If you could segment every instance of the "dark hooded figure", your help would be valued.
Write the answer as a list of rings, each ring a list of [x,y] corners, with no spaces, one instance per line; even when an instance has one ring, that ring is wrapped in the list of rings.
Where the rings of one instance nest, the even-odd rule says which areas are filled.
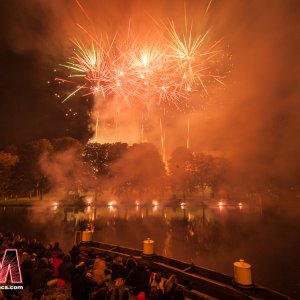
[[[77,263],[76,262],[77,257],[80,252],[79,247],[77,246],[73,246],[73,247],[69,253],[70,253],[71,259],[73,264]]]
[[[181,300],[185,300],[184,293],[182,287],[178,286],[177,286],[174,291],[173,296],[175,297],[172,299]]]
[[[102,283],[98,288],[97,287],[91,296],[90,295],[91,300],[107,300],[108,298],[109,291],[108,288],[107,283]]]
[[[176,289],[178,286],[178,280],[176,276],[177,275],[171,275],[169,279],[167,280],[165,284],[165,288],[164,299],[174,299],[174,293]]]
[[[137,267],[137,263],[133,258],[129,258],[126,263],[125,274],[125,283],[126,285],[135,287],[137,282],[136,281]]]
[[[47,282],[49,279],[52,273],[52,270],[49,269],[48,266],[47,260],[44,258],[39,258],[37,264],[37,268],[33,270],[32,274],[32,278],[30,287],[30,291],[33,292],[34,292],[39,289],[45,289],[47,286]]]
[[[80,262],[76,267],[75,266],[74,273],[71,284],[71,289],[72,289],[71,293],[74,300],[89,300],[89,293],[90,293],[93,286],[93,282],[86,276],[86,267],[84,262]]]
[[[42,300],[44,295],[44,294],[43,290],[37,290],[33,293],[32,298],[32,300]]]
[[[22,276],[23,282],[23,287],[25,288],[31,284],[31,280],[33,269],[33,265],[29,255],[27,255],[25,259],[23,261],[21,265]]]
[[[150,273],[146,267],[146,265],[144,264],[139,264],[137,268],[136,279],[136,293],[144,292],[148,290],[150,278]]]
[[[62,250],[60,248],[59,242],[55,242],[53,249],[53,251],[62,252]]]
[[[60,265],[58,271],[58,278],[62,279],[67,282],[71,282],[73,269],[73,265],[71,261],[71,256],[69,255],[65,255],[63,259],[63,261]]]
[[[111,277],[112,281],[117,280],[115,279],[122,278],[123,280],[125,273],[125,269],[122,260],[121,256],[116,255],[113,261],[112,268],[111,266],[112,273]]]

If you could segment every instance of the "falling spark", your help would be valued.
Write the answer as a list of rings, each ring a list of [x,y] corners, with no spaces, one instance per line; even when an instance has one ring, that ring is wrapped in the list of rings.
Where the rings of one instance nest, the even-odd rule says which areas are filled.
[[[115,98],[116,108],[115,124],[115,126],[116,130],[118,127],[118,122],[120,111],[120,107],[118,102],[118,98],[116,94]]]
[[[187,123],[187,149],[191,148],[190,147],[190,120],[188,116]]]
[[[136,38],[132,38],[131,19],[129,21],[127,31],[127,40],[120,44],[116,43],[116,35],[106,40],[92,35],[90,31],[79,24],[76,24],[86,36],[84,42],[78,39],[71,39],[74,50],[67,62],[61,65],[68,73],[65,78],[55,78],[58,83],[72,86],[73,90],[63,99],[63,103],[78,94],[86,98],[86,96],[100,94],[103,100],[115,97],[116,114],[115,119],[115,129],[119,127],[120,106],[125,102],[129,107],[136,104],[142,112],[141,141],[144,142],[144,118],[143,113],[147,109],[149,113],[151,107],[156,106],[160,111],[164,109],[164,115],[173,109],[181,111],[192,109],[190,101],[192,93],[208,92],[207,83],[213,80],[223,84],[221,75],[214,73],[215,58],[223,51],[218,48],[221,39],[212,44],[208,43],[209,30],[199,34],[194,32],[192,25],[188,26],[187,18],[185,13],[185,27],[183,32],[179,31],[174,22],[161,23],[155,22],[161,30],[160,36],[154,40],[147,39],[142,42]],[[166,134],[162,118],[160,115],[160,129],[162,154],[164,163],[166,156]],[[187,124],[187,138],[186,147],[190,148],[190,121],[188,117]],[[78,6],[87,19],[92,21],[79,0],[75,0]],[[99,112],[96,118],[95,140],[98,141]],[[213,1],[210,0],[204,15],[206,15]]]
[[[210,0],[205,12],[204,16],[206,16],[207,12],[208,12],[210,7],[213,0]]]
[[[128,46],[118,47],[114,44],[115,37],[108,43],[90,36],[89,32],[80,26],[88,35],[91,40],[90,43],[84,43],[73,39],[74,52],[70,59],[62,66],[71,72],[67,79],[55,78],[61,83],[74,84],[77,88],[62,101],[64,102],[73,96],[81,90],[83,96],[100,93],[105,97],[112,94],[122,97],[128,105],[131,98],[141,98],[148,108],[154,103],[159,106],[173,106],[180,110],[185,102],[190,98],[190,94],[201,89],[207,92],[204,80],[212,78],[221,83],[221,77],[211,72],[211,65],[213,58],[221,52],[215,48],[220,41],[216,42],[206,50],[205,43],[209,32],[193,37],[192,26],[182,35],[176,30],[174,22],[170,22],[169,26],[165,25],[161,26],[167,33],[168,38],[154,43],[150,41],[141,44],[136,41],[124,43]]]
[[[162,156],[163,162],[165,163],[166,154],[165,147],[166,149],[165,144],[165,133],[163,129],[163,125],[162,118],[160,115],[160,128],[161,140]]]
[[[83,7],[79,1],[80,0],[75,0],[77,4],[85,16],[89,21],[91,21],[88,15]]]
[[[143,114],[142,112],[142,117],[141,132],[141,142],[145,141],[144,140],[144,119]]]
[[[98,133],[99,119],[99,113],[98,111],[96,120],[95,133],[95,142],[99,141],[98,140]]]

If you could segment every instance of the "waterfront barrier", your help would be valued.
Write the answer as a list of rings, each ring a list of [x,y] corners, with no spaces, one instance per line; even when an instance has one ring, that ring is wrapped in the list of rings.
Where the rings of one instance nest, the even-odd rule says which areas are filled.
[[[177,260],[159,255],[154,254],[154,241],[149,243],[149,239],[144,240],[143,251],[94,241],[85,242],[81,242],[80,246],[93,257],[100,254],[104,255],[121,256],[124,260],[132,257],[139,263],[145,263],[153,270],[161,269],[164,277],[167,278],[172,275],[176,275],[180,284],[184,289],[185,297],[189,299],[204,299],[208,300],[217,299],[232,300],[236,299],[241,300],[257,299],[276,300],[285,300],[290,299],[289,297],[277,292],[259,285],[252,283],[251,274],[241,273],[241,269],[249,269],[247,265],[242,268],[238,269],[237,273],[234,277]],[[148,252],[153,254],[147,256]],[[153,250],[151,245],[153,245]]]

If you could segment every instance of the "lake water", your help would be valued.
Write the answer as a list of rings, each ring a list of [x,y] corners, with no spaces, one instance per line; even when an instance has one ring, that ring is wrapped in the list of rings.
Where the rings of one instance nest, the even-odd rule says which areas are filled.
[[[294,298],[300,299],[300,267],[299,254],[300,247],[299,220],[296,215],[289,215],[272,211],[263,211],[259,208],[249,207],[241,203],[234,206],[221,205],[217,203],[208,207],[193,206],[164,207],[157,205],[152,205],[148,207],[132,206],[110,205],[98,207],[89,206],[83,209],[65,208],[54,205],[49,206],[41,205],[33,208],[25,207],[0,207],[0,232],[14,231],[28,238],[37,238],[46,243],[59,241],[64,250],[68,251],[74,243],[74,224],[78,224],[84,220],[89,220],[94,228],[94,240],[134,248],[142,249],[143,240],[149,237],[155,241],[155,251],[160,254],[189,262],[227,274],[233,275],[233,262],[241,258],[252,264],[252,276],[254,281],[265,286],[282,292]]]

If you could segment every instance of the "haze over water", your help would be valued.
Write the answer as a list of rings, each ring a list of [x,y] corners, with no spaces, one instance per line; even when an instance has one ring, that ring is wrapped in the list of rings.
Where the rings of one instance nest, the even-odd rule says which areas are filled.
[[[288,212],[279,212],[275,209],[261,210],[260,206],[251,207],[244,204],[232,206],[215,204],[208,207],[194,206],[164,207],[160,206],[138,207],[111,206],[89,207],[84,209],[72,208],[51,207],[51,212],[46,214],[46,218],[40,219],[41,209],[10,207],[2,207],[0,211],[1,225],[0,231],[13,231],[30,238],[37,238],[45,242],[51,242],[60,241],[64,251],[69,251],[74,242],[74,223],[84,220],[94,219],[94,240],[133,248],[142,249],[142,241],[148,237],[155,239],[155,249],[157,253],[188,262],[223,273],[233,275],[233,262],[242,258],[252,265],[252,275],[254,282],[284,293],[295,298],[299,297],[300,293],[298,272],[300,265],[298,258],[300,238],[292,233],[300,229],[296,217],[292,217]]]
[[[30,238],[38,238],[45,242],[59,240],[67,252],[74,242],[73,213],[79,218],[95,215],[95,240],[141,249],[143,239],[150,237],[155,240],[158,253],[198,264],[217,271],[232,274],[232,263],[241,258],[252,264],[254,281],[300,300],[299,259],[300,248],[299,195],[300,187],[299,64],[299,0],[225,0],[202,1],[198,0],[108,1],[82,1],[89,17],[87,18],[75,1],[55,0],[51,1],[11,0],[0,2],[0,53],[1,58],[0,91],[1,151],[12,144],[21,148],[28,142],[38,139],[51,139],[68,135],[77,139],[83,144],[95,134],[95,117],[100,110],[103,118],[99,123],[99,142],[123,141],[130,144],[147,140],[153,143],[167,161],[176,147],[187,147],[187,123],[189,132],[188,141],[191,152],[203,153],[226,159],[233,170],[232,176],[226,176],[228,193],[238,188],[240,194],[261,193],[263,201],[233,207],[213,205],[204,209],[196,206],[165,208],[161,206],[145,208],[104,206],[84,213],[78,211],[64,212],[63,208],[51,206],[51,211],[43,206],[31,208],[0,207],[0,232],[14,231]],[[230,57],[228,72],[223,79],[225,85],[211,85],[205,98],[196,92],[191,100],[197,104],[187,120],[187,114],[180,111],[170,113],[161,128],[158,116],[153,124],[140,124],[144,117],[129,106],[125,106],[118,119],[118,130],[115,126],[116,106],[97,107],[97,99],[91,96],[87,99],[77,96],[61,104],[62,98],[69,93],[54,80],[60,69],[59,64],[64,63],[72,53],[72,38],[88,38],[76,24],[82,25],[89,32],[112,37],[117,33],[116,42],[126,41],[129,19],[134,40],[150,36],[149,28],[153,28],[153,18],[168,23],[171,19],[182,29],[184,25],[184,2],[188,19],[198,35],[203,23],[210,29],[210,40],[221,39],[224,55]],[[110,189],[111,178],[99,177],[93,187],[89,187],[90,181],[73,150],[56,152],[52,155],[39,157],[42,173],[51,183],[51,193],[62,186],[66,189],[79,179],[83,179],[88,188]],[[111,170],[117,173],[122,169],[120,182],[134,174],[155,186],[162,183],[150,161],[151,176],[145,177],[145,168],[136,158],[148,156],[142,151],[127,153],[124,161],[117,161]],[[270,190],[274,197],[269,201],[263,198]],[[21,176],[30,177],[27,169]],[[23,196],[29,197],[30,187]],[[211,4],[206,14],[207,3]],[[166,149],[161,150],[161,142]]]

